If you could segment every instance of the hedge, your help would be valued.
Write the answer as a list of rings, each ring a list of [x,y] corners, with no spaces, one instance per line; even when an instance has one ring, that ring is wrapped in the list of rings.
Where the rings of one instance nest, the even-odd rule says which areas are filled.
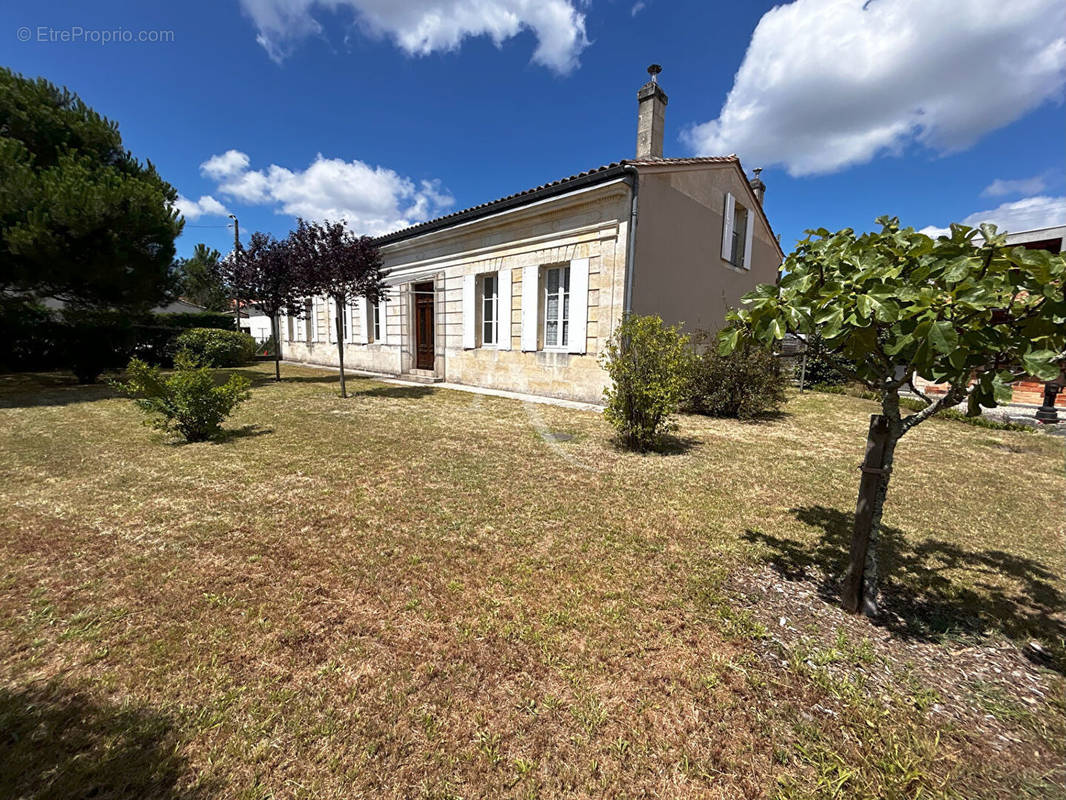
[[[0,371],[40,371],[70,369],[82,382],[92,382],[103,370],[123,368],[133,356],[151,364],[170,367],[177,350],[177,337],[185,330],[192,328],[211,328],[234,330],[234,320],[231,315],[212,312],[184,314],[127,314],[111,311],[50,311],[39,306],[10,301],[0,303],[0,339],[6,346],[0,349]]]

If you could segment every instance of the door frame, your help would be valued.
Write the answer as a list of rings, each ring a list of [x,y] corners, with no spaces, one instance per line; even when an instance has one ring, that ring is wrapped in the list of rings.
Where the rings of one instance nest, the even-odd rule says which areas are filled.
[[[436,372],[437,358],[437,332],[436,328],[437,318],[437,297],[436,282],[432,279],[411,284],[412,310],[412,317],[413,369],[426,370]],[[429,301],[431,313],[431,328],[433,341],[432,348],[432,364],[428,367],[419,366],[419,317],[420,297],[423,305],[427,296]]]

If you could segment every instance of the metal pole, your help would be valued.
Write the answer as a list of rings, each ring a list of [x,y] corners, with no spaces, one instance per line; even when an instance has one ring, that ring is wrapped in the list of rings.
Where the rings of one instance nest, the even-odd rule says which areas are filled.
[[[233,220],[234,228],[234,256],[235,258],[240,246],[239,239],[239,221],[235,215],[231,214],[228,216]],[[235,320],[237,333],[241,331],[240,318],[240,298],[235,296],[234,300],[235,308]],[[236,287],[234,289],[236,293]]]

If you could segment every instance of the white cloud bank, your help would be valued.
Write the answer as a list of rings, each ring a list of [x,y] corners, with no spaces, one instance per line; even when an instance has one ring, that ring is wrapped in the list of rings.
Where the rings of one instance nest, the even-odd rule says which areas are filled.
[[[275,212],[311,220],[343,220],[358,234],[379,235],[437,216],[454,204],[454,200],[435,179],[416,182],[384,167],[373,167],[359,160],[347,161],[320,155],[304,170],[294,170],[273,164],[262,170],[251,170],[249,156],[237,150],[230,150],[223,154],[213,156],[201,164],[201,174],[218,182],[218,192],[228,198],[248,204],[274,206]]]
[[[349,10],[357,23],[368,35],[389,38],[410,56],[457,50],[467,37],[488,36],[497,46],[527,29],[538,38],[532,61],[562,74],[577,68],[579,55],[588,44],[585,27],[585,15],[579,12],[571,0],[240,0],[243,9],[257,27],[257,40],[275,62],[282,62],[302,39],[322,33],[323,28],[312,12]]]
[[[179,195],[174,207],[189,221],[194,221],[205,215],[212,216],[224,216],[229,214],[228,209],[211,195],[202,195],[198,201]]]
[[[1035,196],[1012,202],[1005,203],[994,209],[974,213],[961,220],[963,224],[974,227],[983,222],[995,223],[1000,232],[1017,232],[1066,225],[1066,197]],[[920,231],[932,237],[949,234],[951,229],[932,226],[928,226]]]
[[[768,11],[758,23],[732,88],[717,119],[689,128],[684,139],[698,154],[738,153],[751,166],[783,165],[794,176],[831,172],[869,161],[880,153],[897,153],[912,141],[942,152],[963,150],[988,132],[1009,123],[1048,100],[1061,100],[1066,76],[1066,3],[1059,0],[797,0]]]

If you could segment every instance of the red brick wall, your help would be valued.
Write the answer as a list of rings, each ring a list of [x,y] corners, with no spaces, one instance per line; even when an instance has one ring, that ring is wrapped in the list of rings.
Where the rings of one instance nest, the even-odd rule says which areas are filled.
[[[1012,401],[1016,403],[1025,403],[1037,405],[1042,405],[1044,382],[1027,379],[1014,384]],[[947,389],[946,384],[932,384],[919,378],[915,380],[916,387],[924,393],[931,395],[943,394]],[[1058,394],[1056,401],[1056,407],[1066,408],[1066,389]]]

